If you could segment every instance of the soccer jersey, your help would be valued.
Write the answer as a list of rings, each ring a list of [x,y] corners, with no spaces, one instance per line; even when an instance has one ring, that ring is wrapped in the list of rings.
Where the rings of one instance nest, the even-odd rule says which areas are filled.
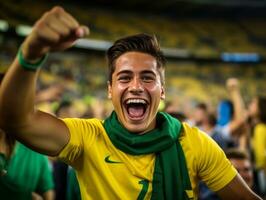
[[[116,148],[110,140],[103,126],[103,122],[97,119],[63,119],[69,129],[70,133],[70,141],[60,153],[59,158],[74,167],[77,173],[82,199],[150,199],[152,192],[152,184],[155,159],[155,154],[139,155],[133,155],[127,154]],[[179,139],[185,155],[187,164],[188,171],[193,191],[188,191],[190,197],[197,200],[197,184],[199,179],[202,179],[212,190],[216,191],[221,189],[235,177],[236,171],[227,159],[222,151],[215,142],[196,128],[190,128],[187,124],[183,124],[184,129]]]
[[[15,149],[13,154],[11,157],[7,167],[7,174],[3,176],[0,176],[0,200],[27,200],[32,199],[32,192],[36,192],[42,194],[47,191],[53,189],[54,187],[53,179],[51,169],[49,165],[47,157],[31,150],[19,143],[16,143]]]

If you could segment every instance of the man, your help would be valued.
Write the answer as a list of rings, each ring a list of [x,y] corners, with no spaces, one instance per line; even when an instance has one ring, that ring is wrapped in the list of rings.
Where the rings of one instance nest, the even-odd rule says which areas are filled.
[[[60,7],[56,7],[43,15],[34,26],[32,32],[23,43],[14,62],[7,73],[0,91],[0,125],[8,132],[35,150],[45,154],[56,156],[72,166],[76,171],[81,193],[82,199],[197,199],[197,181],[199,177],[205,182],[224,199],[260,199],[251,191],[228,161],[220,148],[211,140],[197,129],[184,124],[164,113],[158,113],[158,107],[161,99],[165,99],[164,78],[164,58],[155,37],[143,34],[128,37],[120,39],[108,50],[109,72],[108,95],[114,106],[114,112],[104,122],[97,119],[66,119],[62,120],[34,109],[34,95],[35,83],[40,65],[46,54],[53,51],[64,50],[70,47],[76,39],[83,37],[89,33],[88,28],[82,26],[69,14]]]

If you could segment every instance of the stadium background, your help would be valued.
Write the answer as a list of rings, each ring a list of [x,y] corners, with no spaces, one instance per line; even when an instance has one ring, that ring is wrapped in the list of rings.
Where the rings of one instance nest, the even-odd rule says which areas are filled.
[[[90,27],[91,33],[86,40],[80,41],[77,45],[63,53],[54,53],[50,55],[41,73],[39,84],[39,89],[47,88],[53,85],[63,85],[65,91],[61,98],[67,98],[77,102],[76,107],[84,113],[86,105],[98,105],[102,101],[107,108],[111,105],[106,102],[106,63],[104,51],[110,46],[112,42],[120,37],[141,32],[154,34],[158,37],[165,54],[168,60],[166,73],[167,101],[172,101],[178,110],[183,110],[194,105],[199,101],[203,101],[215,107],[218,101],[227,97],[225,86],[226,79],[230,77],[237,77],[240,81],[242,94],[246,103],[257,94],[266,94],[266,11],[266,1],[261,0],[231,1],[200,0],[180,1],[166,0],[162,1],[150,0],[141,1],[137,0],[124,1],[120,0],[98,0],[91,2],[77,1],[53,1],[8,0],[0,2],[0,71],[3,72],[7,69],[15,55],[17,50],[23,39],[29,33],[30,28],[43,12],[55,5],[61,5],[82,23]],[[39,106],[48,109],[44,104]]]

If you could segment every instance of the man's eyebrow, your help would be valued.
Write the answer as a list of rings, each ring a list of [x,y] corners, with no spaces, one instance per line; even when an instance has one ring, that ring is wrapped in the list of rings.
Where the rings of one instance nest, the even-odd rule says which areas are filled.
[[[118,76],[122,74],[132,74],[133,72],[129,70],[123,70],[119,71],[116,75]]]
[[[123,71],[120,71],[115,75],[118,76],[122,74],[132,74],[134,73],[130,70],[121,70]],[[150,74],[156,76],[156,73],[152,71],[148,70],[144,70],[139,73],[144,74]]]
[[[155,76],[156,76],[155,72],[148,70],[145,70],[141,71],[141,74],[151,74]]]

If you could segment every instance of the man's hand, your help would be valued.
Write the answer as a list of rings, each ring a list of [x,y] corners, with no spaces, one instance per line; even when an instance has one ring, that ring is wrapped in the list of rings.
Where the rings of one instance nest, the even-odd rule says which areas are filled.
[[[89,27],[79,25],[75,18],[68,13],[62,8],[57,6],[45,13],[44,13],[42,17],[36,22],[30,35],[27,37],[22,46],[23,55],[27,61],[32,62],[36,61],[49,52],[56,51],[61,51],[66,49],[72,46],[75,41],[79,38],[84,37],[89,34]]]

